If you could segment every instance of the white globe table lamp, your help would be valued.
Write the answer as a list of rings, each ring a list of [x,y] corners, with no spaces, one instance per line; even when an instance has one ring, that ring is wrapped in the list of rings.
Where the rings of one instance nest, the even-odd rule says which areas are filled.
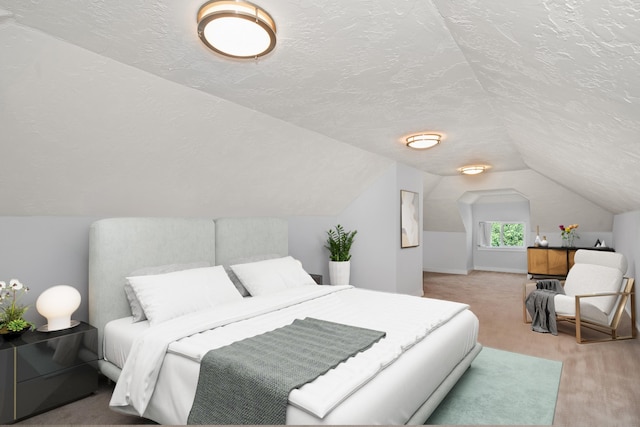
[[[81,300],[81,296],[78,290],[72,286],[64,285],[58,285],[50,288],[43,292],[38,298],[36,302],[36,308],[39,313],[47,319],[48,324],[39,329],[46,331],[55,331],[69,328],[80,323],[76,321],[71,322],[71,316],[79,307]]]

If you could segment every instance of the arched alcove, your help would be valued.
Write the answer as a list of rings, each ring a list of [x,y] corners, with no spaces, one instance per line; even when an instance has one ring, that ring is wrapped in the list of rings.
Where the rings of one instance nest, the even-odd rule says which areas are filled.
[[[523,273],[527,270],[526,250],[531,228],[529,199],[515,189],[504,189],[473,191],[465,192],[458,200],[458,206],[466,234],[466,261],[468,270],[484,270]],[[513,222],[524,222],[524,234],[525,242],[522,248],[489,248],[480,247],[478,243],[478,235],[479,223],[488,221]]]

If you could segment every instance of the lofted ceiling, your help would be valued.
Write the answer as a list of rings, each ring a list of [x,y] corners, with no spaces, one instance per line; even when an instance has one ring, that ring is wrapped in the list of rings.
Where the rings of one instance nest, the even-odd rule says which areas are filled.
[[[0,0],[0,23],[10,21],[132,67],[333,139],[411,166],[439,178],[457,175],[457,168],[470,163],[491,164],[491,173],[533,170],[615,214],[640,209],[640,38],[640,9],[635,1],[558,1],[442,0],[254,0],[276,20],[278,40],[274,51],[261,59],[245,61],[224,59],[205,48],[196,35],[196,14],[203,1],[144,0],[92,1]],[[420,130],[443,133],[443,143],[424,152],[405,148],[402,138]]]

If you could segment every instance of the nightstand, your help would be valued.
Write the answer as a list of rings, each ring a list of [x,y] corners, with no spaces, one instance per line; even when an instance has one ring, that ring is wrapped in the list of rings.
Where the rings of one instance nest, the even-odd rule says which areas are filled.
[[[0,424],[12,423],[16,421],[73,401],[93,393],[98,387],[97,352],[97,328],[82,322],[78,326],[60,331],[48,332],[30,331],[13,340],[5,341],[0,338]]]
[[[310,275],[315,282],[319,285],[322,285],[323,280],[323,276],[319,274],[310,274]]]

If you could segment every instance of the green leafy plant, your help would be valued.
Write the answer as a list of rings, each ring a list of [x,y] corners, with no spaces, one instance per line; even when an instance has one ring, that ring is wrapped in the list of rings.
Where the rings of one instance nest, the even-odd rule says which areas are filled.
[[[23,319],[16,319],[7,323],[6,326],[7,330],[14,332],[18,332],[26,328],[32,327],[30,323]]]
[[[18,301],[21,295],[28,292],[29,288],[16,279],[11,279],[8,286],[5,281],[0,281],[0,331],[11,332],[18,332],[24,329],[33,328],[33,324],[27,321],[23,317],[24,313],[28,310],[29,306],[19,305]]]
[[[325,246],[330,252],[330,261],[349,261],[351,257],[350,250],[354,240],[357,231],[346,232],[342,226],[339,223],[335,228],[327,231],[328,238]]]

